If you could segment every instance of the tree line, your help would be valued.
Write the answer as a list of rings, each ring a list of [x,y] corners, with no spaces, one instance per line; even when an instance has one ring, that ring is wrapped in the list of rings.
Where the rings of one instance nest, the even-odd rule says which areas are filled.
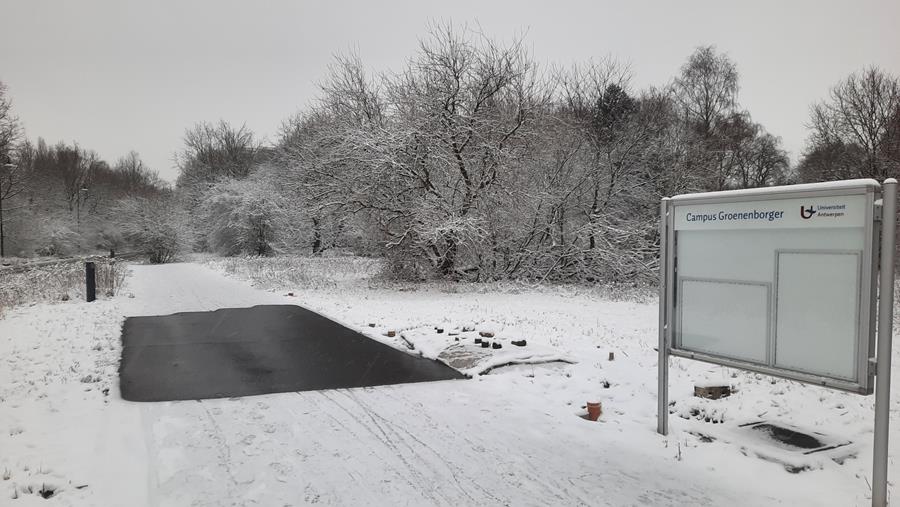
[[[0,227],[0,256],[64,256],[83,252],[112,251],[126,246],[127,240],[123,235],[117,210],[124,201],[130,198],[158,199],[173,190],[142,162],[138,154],[132,151],[111,164],[100,158],[96,152],[80,147],[77,143],[49,145],[42,139],[33,142],[25,138],[19,119],[13,113],[11,100],[4,85],[0,82]]]
[[[862,177],[882,178],[900,175],[900,80],[874,66],[853,74],[828,90],[826,99],[811,106],[808,147],[793,167],[779,138],[754,121],[738,101],[739,75],[735,62],[711,46],[700,47],[686,59],[677,76],[664,86],[634,89],[628,67],[610,58],[567,67],[541,68],[520,39],[504,43],[465,29],[435,25],[403,69],[371,75],[357,55],[338,56],[321,83],[319,101],[285,120],[275,141],[265,145],[246,126],[202,122],[188,130],[176,159],[181,173],[172,190],[152,179],[142,192],[115,195],[116,231],[122,240],[156,253],[160,262],[186,251],[212,251],[223,255],[348,252],[386,257],[391,275],[413,279],[437,277],[480,281],[503,279],[638,282],[652,278],[657,265],[659,198],[687,192],[721,190]],[[61,189],[65,210],[72,210],[72,199]],[[117,163],[110,174],[123,175]]]

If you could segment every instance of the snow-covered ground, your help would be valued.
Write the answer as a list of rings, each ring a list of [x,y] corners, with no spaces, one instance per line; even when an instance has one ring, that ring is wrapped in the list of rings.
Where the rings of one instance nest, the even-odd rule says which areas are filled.
[[[266,291],[200,264],[135,266],[127,287],[119,297],[89,304],[74,301],[13,309],[0,323],[0,505],[44,505],[41,490],[59,505],[299,505],[312,503],[390,505],[867,505],[871,478],[872,399],[684,360],[672,360],[670,397],[675,403],[668,438],[656,434],[656,303],[653,298],[615,301],[598,291],[571,288],[459,285],[429,285],[401,290],[349,276],[334,284],[265,282]],[[278,394],[234,399],[156,403],[127,403],[118,396],[116,369],[120,351],[119,330],[124,317],[265,304],[298,303],[404,350],[450,361],[471,357],[462,367],[473,379],[361,389]],[[836,443],[855,442],[830,452],[798,456],[738,427],[761,419],[828,434]],[[716,402],[692,397],[695,382],[729,383],[737,392]],[[894,376],[891,456],[897,456],[900,389]],[[581,419],[585,401],[601,400],[604,414],[598,423]],[[475,347],[480,331],[492,332],[501,349]],[[892,458],[889,478],[896,484],[900,470]],[[490,369],[511,361],[540,363]],[[516,348],[510,342],[522,338],[528,345]]]

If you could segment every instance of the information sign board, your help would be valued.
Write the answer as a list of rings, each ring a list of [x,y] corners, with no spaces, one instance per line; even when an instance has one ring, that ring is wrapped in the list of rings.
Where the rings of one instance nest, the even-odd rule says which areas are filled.
[[[881,186],[874,179],[683,195],[662,199],[660,227],[660,273],[658,433],[668,434],[668,372],[669,354],[864,394],[875,393],[872,499],[873,507],[886,507],[891,374],[896,207],[896,180],[888,179]]]
[[[873,383],[868,361],[874,354],[873,293],[876,272],[877,228],[874,217],[875,197],[881,186],[872,179],[845,182],[675,196],[667,201],[671,223],[667,252],[673,268],[669,274],[673,295],[668,303],[671,329],[670,353],[861,393],[871,393]]]

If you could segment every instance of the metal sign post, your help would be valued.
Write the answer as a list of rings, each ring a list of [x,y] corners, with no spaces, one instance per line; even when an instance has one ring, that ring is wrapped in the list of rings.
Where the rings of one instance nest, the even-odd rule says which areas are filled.
[[[896,196],[897,181],[892,178],[885,181],[882,186],[882,230],[879,293],[879,303],[875,401],[875,414],[872,506],[877,507],[887,506],[887,485],[890,391],[894,278]]]
[[[666,284],[668,255],[668,198],[663,198],[661,203],[660,222],[660,249],[659,272],[660,280],[659,295],[660,299],[659,318],[658,369],[658,433],[668,435],[668,354],[666,292],[668,284]]]
[[[890,398],[897,180],[889,179],[880,184],[873,179],[682,195],[660,201],[660,288],[658,368],[658,434],[667,435],[669,407],[668,382],[670,355],[771,375],[863,395],[875,394],[872,506],[887,506],[888,435]],[[828,305],[804,296],[810,292],[830,298]]]

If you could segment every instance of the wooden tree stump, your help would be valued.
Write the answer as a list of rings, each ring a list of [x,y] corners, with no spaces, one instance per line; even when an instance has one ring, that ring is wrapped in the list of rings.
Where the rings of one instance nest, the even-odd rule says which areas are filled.
[[[709,386],[701,386],[695,385],[694,391],[694,395],[698,397],[716,400],[721,398],[731,396],[731,388],[729,385]]]

